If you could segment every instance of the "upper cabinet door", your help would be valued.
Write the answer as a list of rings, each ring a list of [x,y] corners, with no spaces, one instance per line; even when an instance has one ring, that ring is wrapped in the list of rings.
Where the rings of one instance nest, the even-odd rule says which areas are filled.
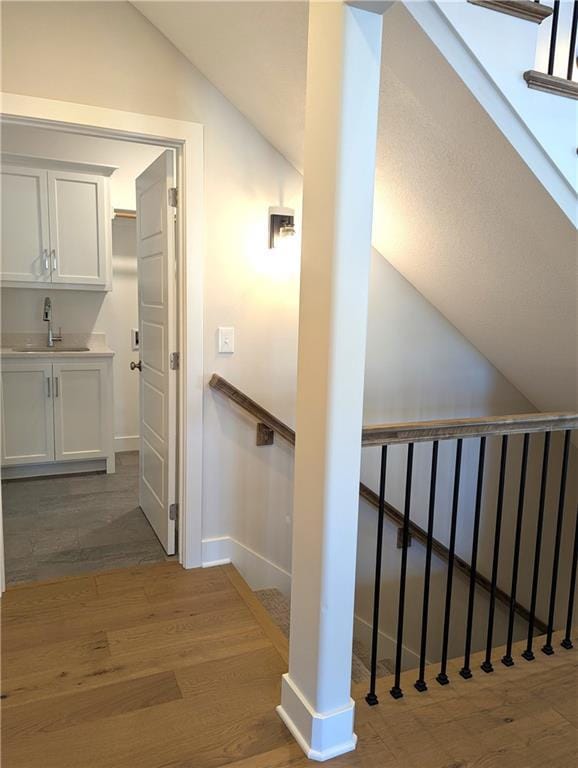
[[[107,225],[108,205],[105,180],[100,176],[64,171],[48,171],[48,190],[49,200],[52,280],[54,284],[62,283],[80,286],[99,286],[106,287],[109,281],[107,251]]]
[[[48,199],[47,171],[31,168],[12,166],[5,166],[1,173],[1,231],[2,260],[1,275],[3,281],[15,281],[21,283],[45,283],[51,281]]]

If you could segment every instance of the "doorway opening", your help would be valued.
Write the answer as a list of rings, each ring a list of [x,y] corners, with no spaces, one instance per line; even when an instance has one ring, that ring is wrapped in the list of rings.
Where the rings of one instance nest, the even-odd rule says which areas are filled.
[[[2,414],[4,427],[2,445],[2,496],[6,584],[40,581],[160,561],[177,556],[178,440],[177,428],[179,340],[176,181],[178,166],[175,148],[7,122],[2,127]]]

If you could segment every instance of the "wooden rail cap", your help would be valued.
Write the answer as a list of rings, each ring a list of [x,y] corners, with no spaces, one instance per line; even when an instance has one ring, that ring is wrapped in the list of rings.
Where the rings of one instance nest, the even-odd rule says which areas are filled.
[[[463,419],[453,419],[368,426],[362,429],[362,446],[376,446],[388,444],[400,444],[438,440],[484,436],[572,430],[578,428],[578,413],[531,413],[492,417],[483,417]]]

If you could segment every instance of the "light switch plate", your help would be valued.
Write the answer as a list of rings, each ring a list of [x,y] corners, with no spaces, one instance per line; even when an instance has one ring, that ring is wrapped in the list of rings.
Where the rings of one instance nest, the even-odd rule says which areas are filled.
[[[234,353],[235,341],[235,329],[232,327],[218,327],[218,353],[230,354]]]
[[[134,328],[132,329],[131,330],[131,348],[134,352],[135,351],[139,349],[139,333],[138,329]]]

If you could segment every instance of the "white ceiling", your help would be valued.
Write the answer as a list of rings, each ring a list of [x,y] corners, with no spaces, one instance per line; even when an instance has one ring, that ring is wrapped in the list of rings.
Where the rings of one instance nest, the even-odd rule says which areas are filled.
[[[374,219],[374,246],[541,410],[576,408],[576,231],[442,56],[399,2],[384,17],[383,58]],[[138,2],[133,4],[237,107],[276,148],[300,170],[302,166],[306,64],[307,5],[299,2]]]

